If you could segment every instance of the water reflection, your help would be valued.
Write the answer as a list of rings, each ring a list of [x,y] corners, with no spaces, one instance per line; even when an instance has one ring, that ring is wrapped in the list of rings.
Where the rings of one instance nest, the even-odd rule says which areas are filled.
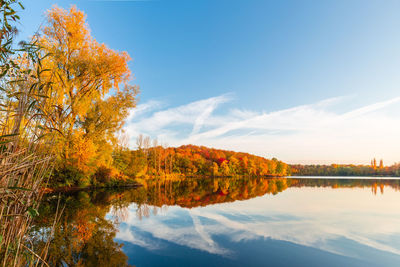
[[[84,191],[74,194],[66,194],[61,197],[62,201],[60,207],[65,207],[61,217],[56,226],[54,235],[50,229],[53,223],[58,201],[55,196],[48,197],[41,206],[39,218],[36,219],[32,230],[35,246],[45,246],[50,236],[54,236],[50,243],[48,263],[52,266],[128,266],[127,261],[128,257],[121,250],[122,245],[114,241],[118,224],[114,221],[107,219],[105,215],[109,212],[112,199],[117,196],[115,192],[98,191],[90,193]]]
[[[82,192],[62,196],[62,201],[67,207],[58,225],[49,253],[52,266],[125,266],[129,264],[140,266],[166,265],[171,266],[211,266],[215,265],[244,266],[265,266],[267,262],[272,265],[295,266],[334,266],[397,265],[400,260],[400,213],[397,208],[400,202],[399,180],[284,179],[239,178],[235,179],[214,179],[156,182],[149,182],[140,188],[122,191],[108,191]],[[42,246],[46,240],[51,216],[55,211],[57,199],[49,197],[43,206],[35,225],[35,243]]]

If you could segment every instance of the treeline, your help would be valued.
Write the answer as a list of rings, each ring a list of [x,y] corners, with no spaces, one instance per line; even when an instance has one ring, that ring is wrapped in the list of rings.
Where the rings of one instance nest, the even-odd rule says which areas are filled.
[[[308,179],[310,178],[303,179],[292,178],[291,177],[290,187],[321,187],[328,188],[326,187],[335,188],[371,188],[372,193],[376,195],[379,190],[383,195],[384,191],[384,188],[387,187],[392,189],[396,191],[400,191],[400,180],[396,179],[380,179],[382,178],[374,179],[354,179],[350,178],[346,179]]]
[[[245,153],[222,150],[202,146],[186,145],[175,148],[171,147],[166,148],[158,145],[149,148],[150,143],[148,139],[138,136],[138,150],[121,149],[115,151],[113,156],[116,167],[129,177],[142,177],[172,175],[197,176],[211,176],[215,177],[222,176],[226,177],[242,175],[243,176],[285,176],[289,174],[290,170],[287,164],[274,158],[268,159]]]
[[[376,164],[366,165],[342,165],[338,164],[326,165],[290,165],[292,173],[292,175],[307,176],[400,176],[400,163],[397,163],[390,166],[383,166],[383,163],[381,162],[378,167]]]

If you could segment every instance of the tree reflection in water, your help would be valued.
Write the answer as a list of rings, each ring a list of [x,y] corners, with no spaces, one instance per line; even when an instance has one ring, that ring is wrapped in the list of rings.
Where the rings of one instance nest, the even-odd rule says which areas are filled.
[[[184,208],[190,208],[215,204],[249,199],[267,194],[275,195],[291,187],[365,188],[369,186],[374,194],[379,190],[383,195],[385,186],[390,186],[396,190],[400,189],[399,180],[320,179],[252,178],[241,178],[223,178],[191,179],[171,181],[147,181],[139,188],[123,190],[106,190],[82,191],[75,193],[67,193],[60,196],[61,204],[65,209],[58,223],[49,248],[49,257],[48,262],[52,266],[129,266],[127,262],[128,258],[122,250],[122,245],[114,241],[118,227],[119,222],[127,219],[129,205],[136,202],[138,218],[149,217],[151,213],[156,216],[158,212],[167,213],[168,206],[177,205]],[[48,196],[43,202],[40,209],[40,215],[35,221],[31,234],[35,246],[41,247],[45,246],[48,239],[52,235],[50,228],[57,208],[58,196]],[[109,218],[105,215],[110,212],[113,216]]]

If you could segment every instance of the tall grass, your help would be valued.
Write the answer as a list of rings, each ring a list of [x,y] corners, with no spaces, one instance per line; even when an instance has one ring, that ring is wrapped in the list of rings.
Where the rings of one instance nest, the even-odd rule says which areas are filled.
[[[47,127],[48,122],[46,117],[41,110],[41,106],[45,105],[46,99],[41,92],[51,85],[41,82],[40,76],[45,70],[41,69],[39,48],[34,43],[22,44],[19,48],[15,48],[13,41],[17,31],[11,24],[19,19],[15,11],[15,5],[20,3],[15,0],[0,0],[0,20],[2,24],[0,31],[0,178],[0,266],[45,266],[46,250],[36,251],[27,235],[33,219],[38,214],[37,209],[43,194],[41,190],[52,170],[52,139]]]
[[[37,215],[37,210],[42,194],[41,189],[52,169],[52,154],[49,152],[50,144],[47,138],[39,138],[43,135],[43,131],[38,127],[42,119],[34,112],[30,112],[28,104],[31,104],[27,90],[22,90],[16,102],[16,107],[9,103],[6,110],[2,111],[4,120],[1,121],[0,128],[1,137],[0,138],[0,161],[0,256],[3,266],[22,266],[29,260],[25,255],[33,255],[40,260],[44,257],[33,253],[33,248],[29,247],[29,241],[25,237],[32,219]]]

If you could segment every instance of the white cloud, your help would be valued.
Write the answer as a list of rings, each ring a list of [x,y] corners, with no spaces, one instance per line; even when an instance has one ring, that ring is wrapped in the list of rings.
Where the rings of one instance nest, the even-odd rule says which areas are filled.
[[[126,130],[133,139],[140,133],[146,134],[161,139],[171,145],[194,144],[247,152],[269,157],[277,157],[285,161],[293,163],[368,163],[372,157],[382,158],[389,164],[399,160],[397,151],[400,151],[400,144],[397,140],[400,135],[400,109],[396,109],[393,114],[393,107],[400,102],[400,97],[381,102],[369,104],[352,110],[336,111],[334,106],[356,98],[340,97],[328,99],[309,105],[303,105],[267,113],[259,111],[238,109],[234,107],[222,114],[215,114],[216,110],[223,104],[228,102],[233,98],[229,95],[223,95],[193,102],[185,105],[160,110],[161,105],[157,102],[149,102],[139,106],[139,113],[146,116],[130,117],[131,121],[126,125]],[[390,108],[392,113],[385,112]],[[150,111],[145,114],[143,110]]]
[[[163,248],[162,246],[152,239],[144,237],[137,233],[134,234],[127,228],[123,229],[120,229],[116,234],[116,239],[119,240],[131,243],[149,250],[158,250]]]
[[[116,238],[145,248],[149,250],[157,250],[162,249],[166,246],[168,242],[195,249],[201,250],[213,254],[229,257],[231,253],[229,250],[221,247],[216,243],[205,229],[196,215],[192,216],[189,211],[184,211],[177,207],[173,207],[169,210],[168,215],[163,215],[151,216],[142,220],[138,220],[136,213],[137,205],[133,204],[128,210],[128,218],[122,221],[121,228],[117,234]],[[187,217],[185,216],[191,216],[193,223],[182,222],[182,218]],[[179,222],[178,227],[171,223],[171,221]],[[145,238],[146,234],[151,234],[151,237]]]
[[[184,105],[173,108],[170,108],[153,112],[150,116],[137,118],[133,115],[129,117],[126,129],[127,133],[131,135],[131,137],[135,137],[140,133],[150,135],[154,137],[169,136],[176,136],[177,131],[169,131],[167,127],[176,126],[188,125],[192,128],[191,132],[194,133],[198,132],[205,123],[206,120],[218,105],[229,101],[230,97],[229,95],[222,95],[220,96],[214,97],[203,100],[197,101]],[[139,113],[144,114],[143,110],[147,111],[156,110],[160,107],[160,103],[151,101],[138,106],[139,107],[132,111],[134,115],[136,109],[139,109]]]
[[[162,103],[158,101],[152,100],[148,102],[143,104],[139,104],[138,106],[131,110],[131,111],[127,119],[128,122],[130,122],[138,117],[161,107],[162,107]]]

